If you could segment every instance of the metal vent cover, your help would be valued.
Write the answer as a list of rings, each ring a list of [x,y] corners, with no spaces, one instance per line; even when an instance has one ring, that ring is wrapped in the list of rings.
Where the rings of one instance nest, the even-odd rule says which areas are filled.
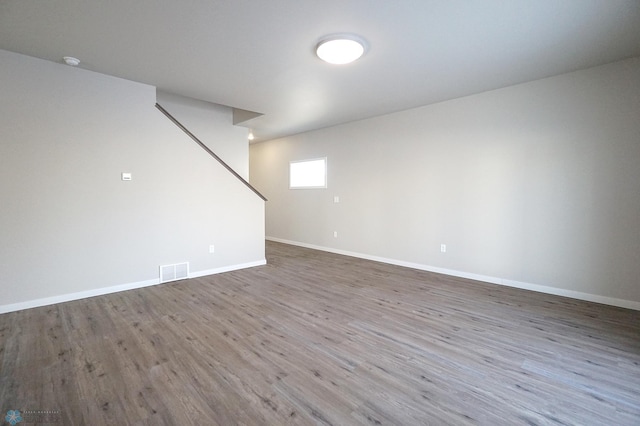
[[[183,263],[174,264],[168,265],[162,265],[159,267],[160,275],[160,283],[180,280],[188,278],[189,274],[189,265],[188,261]]]

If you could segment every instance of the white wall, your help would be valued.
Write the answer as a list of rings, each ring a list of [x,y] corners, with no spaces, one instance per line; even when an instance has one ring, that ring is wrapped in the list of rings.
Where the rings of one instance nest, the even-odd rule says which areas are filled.
[[[270,238],[432,270],[640,309],[640,58],[620,62],[402,112],[252,145],[249,150],[252,182],[268,199],[266,232]],[[289,190],[287,185],[288,161],[328,156],[329,186],[327,190]],[[440,253],[440,243],[447,243],[447,253]],[[335,195],[340,196],[340,204],[332,203]]]
[[[249,174],[249,159],[248,128],[230,125],[233,121],[233,108],[164,92],[157,91],[157,102],[201,141],[237,173],[247,181]]]
[[[0,50],[0,80],[2,84],[0,103],[0,269],[1,312],[120,289],[157,283],[159,265],[189,261],[194,276],[264,263],[264,202],[214,160],[154,107],[157,96],[153,87]],[[132,172],[133,181],[121,182],[120,172]],[[246,142],[246,133],[241,132],[237,143]],[[215,244],[215,255],[208,254],[209,244]]]

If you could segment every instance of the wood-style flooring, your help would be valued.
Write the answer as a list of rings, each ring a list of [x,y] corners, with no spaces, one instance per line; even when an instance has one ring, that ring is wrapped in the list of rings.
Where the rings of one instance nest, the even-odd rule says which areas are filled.
[[[23,415],[69,425],[475,425],[640,425],[640,312],[520,290],[269,242],[265,266],[0,315],[0,420],[10,408],[22,410]]]

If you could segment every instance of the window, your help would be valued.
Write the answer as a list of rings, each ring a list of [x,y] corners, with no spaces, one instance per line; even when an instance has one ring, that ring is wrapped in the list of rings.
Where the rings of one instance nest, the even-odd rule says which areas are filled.
[[[289,185],[290,189],[312,188],[327,188],[327,158],[321,158],[317,159],[290,162],[289,179]]]

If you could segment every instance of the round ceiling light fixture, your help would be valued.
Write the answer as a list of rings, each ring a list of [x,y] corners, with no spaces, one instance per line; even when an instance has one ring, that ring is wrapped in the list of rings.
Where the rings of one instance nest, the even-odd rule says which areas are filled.
[[[328,36],[320,40],[316,47],[316,53],[318,57],[328,63],[341,65],[350,63],[360,58],[365,52],[365,46],[366,44],[362,38],[351,34],[338,34],[336,35]]]

